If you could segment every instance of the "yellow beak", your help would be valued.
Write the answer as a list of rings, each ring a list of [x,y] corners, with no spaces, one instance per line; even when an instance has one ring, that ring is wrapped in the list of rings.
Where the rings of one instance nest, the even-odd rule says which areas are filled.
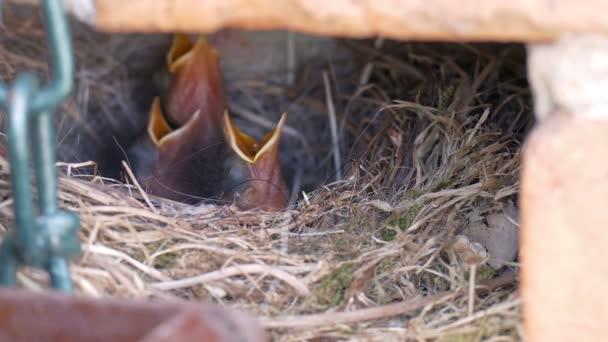
[[[205,131],[205,135],[211,135],[215,137],[222,137],[221,127],[222,115],[226,105],[218,53],[208,43],[205,38],[201,36],[193,43],[187,35],[179,34],[174,36],[173,43],[166,57],[168,68],[172,75],[172,79],[166,99],[167,119],[175,125],[180,126],[184,125],[196,111],[201,110],[201,119],[209,129]]]
[[[150,110],[147,131],[155,161],[144,172],[147,176],[141,181],[150,193],[167,198],[178,200],[186,200],[193,197],[208,197],[217,195],[221,190],[221,183],[224,171],[224,162],[226,158],[226,147],[222,127],[222,116],[225,106],[225,99],[218,54],[202,36],[193,42],[188,35],[179,34],[174,36],[173,43],[166,57],[167,67],[172,75],[168,93],[154,99]]]
[[[232,149],[242,162],[246,163],[247,181],[245,188],[238,196],[237,205],[243,209],[259,209],[267,211],[278,211],[286,208],[288,195],[287,187],[282,174],[279,156],[279,145],[281,133],[288,114],[283,114],[276,128],[269,133],[259,142],[238,129],[226,111],[224,115],[224,133],[227,144]]]

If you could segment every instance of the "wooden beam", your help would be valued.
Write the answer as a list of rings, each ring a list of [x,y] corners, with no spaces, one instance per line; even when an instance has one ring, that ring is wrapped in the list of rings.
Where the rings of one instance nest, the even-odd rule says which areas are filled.
[[[208,0],[202,1],[180,0],[95,0],[95,25],[99,30],[115,32],[213,32],[223,28],[264,29],[287,29],[317,35],[352,37],[362,37],[383,36],[389,38],[412,40],[472,41],[528,41],[533,42],[553,40],[566,33],[597,33],[608,34],[608,1],[599,0],[566,1],[544,0],[458,0],[279,0]]]
[[[526,340],[538,342],[583,341],[608,341],[608,259],[605,254],[608,247],[608,160],[605,155],[608,144],[608,120],[593,120],[565,115],[561,117],[552,117],[540,124],[528,142],[524,153],[521,197],[522,211],[521,289]]]

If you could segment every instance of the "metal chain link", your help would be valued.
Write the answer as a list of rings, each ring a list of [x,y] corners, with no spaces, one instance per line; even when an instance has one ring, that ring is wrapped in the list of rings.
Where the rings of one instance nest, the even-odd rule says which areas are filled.
[[[69,95],[73,86],[74,64],[71,40],[67,19],[60,0],[42,0],[52,60],[52,79],[45,87],[39,88],[36,76],[28,72],[20,73],[10,87],[0,82],[0,104],[6,111],[8,118],[6,126],[15,218],[15,228],[6,234],[0,246],[0,286],[15,286],[17,268],[22,265],[44,268],[50,274],[52,287],[70,292],[73,288],[69,270],[69,260],[80,252],[80,245],[77,232],[80,226],[79,218],[74,214],[60,209],[58,203],[56,164],[56,149],[55,128],[53,122],[53,113],[58,105]],[[36,186],[38,197],[38,206],[34,202],[30,161],[31,148],[33,149]]]

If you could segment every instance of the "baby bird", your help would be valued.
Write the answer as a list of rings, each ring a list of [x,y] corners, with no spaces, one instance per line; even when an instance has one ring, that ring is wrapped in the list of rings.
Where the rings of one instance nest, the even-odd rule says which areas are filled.
[[[286,184],[282,174],[279,156],[279,145],[281,134],[287,115],[283,114],[276,128],[265,136],[258,142],[238,129],[226,111],[224,115],[224,130],[225,138],[229,147],[236,155],[239,161],[244,164],[244,183],[233,195],[237,206],[243,210],[256,209],[267,211],[279,211],[285,209],[288,204],[288,193]]]
[[[149,115],[147,135],[132,148],[133,172],[145,191],[154,195],[184,202],[213,196],[221,192],[222,179],[226,171],[224,166],[227,154],[227,150],[222,129],[223,124],[222,115],[226,105],[218,54],[207,42],[203,36],[193,42],[188,35],[179,34],[174,36],[173,43],[166,57],[170,80],[166,96],[154,98]]]
[[[132,150],[133,169],[137,179],[147,192],[157,196],[185,202],[218,195],[224,190],[231,190],[226,198],[234,200],[236,205],[244,210],[257,209],[268,211],[279,211],[286,208],[288,191],[281,169],[279,158],[279,145],[281,134],[287,115],[283,114],[276,128],[258,142],[237,128],[227,111],[218,53],[201,37],[194,42],[186,35],[175,35],[170,49],[166,56],[167,69],[164,75],[168,76],[162,86],[166,95],[154,98],[149,113],[147,134]],[[229,181],[240,184],[236,190],[224,188]],[[230,166],[226,165],[229,149],[232,153]]]
[[[202,108],[205,110],[199,126],[204,130],[200,133],[207,140],[212,138],[222,140],[222,115],[226,105],[223,83],[219,61],[219,55],[216,50],[211,47],[205,38],[201,36],[193,43],[187,35],[179,34],[174,37],[173,44],[166,57],[168,68],[173,77],[172,78],[166,99],[166,108],[168,119],[178,126],[182,126],[191,120],[193,113]]]

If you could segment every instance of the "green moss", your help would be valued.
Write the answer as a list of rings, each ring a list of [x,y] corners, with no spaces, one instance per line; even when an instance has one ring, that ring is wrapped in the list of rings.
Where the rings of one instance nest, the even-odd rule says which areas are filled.
[[[430,192],[437,192],[446,189],[450,187],[456,183],[456,180],[452,179],[453,180],[445,180],[440,182],[436,184],[431,187]]]
[[[443,111],[447,109],[450,103],[450,102],[454,96],[456,91],[456,89],[455,85],[451,84],[447,86],[446,85],[445,89],[438,89],[438,94],[437,107],[438,109]]]
[[[436,291],[442,291],[450,289],[450,285],[449,281],[444,278],[433,273],[427,272],[423,272],[420,277],[420,282],[427,287]],[[446,273],[447,271],[442,265],[437,265],[434,269],[440,273]]]
[[[388,222],[391,225],[396,226],[403,230],[407,229],[413,223],[414,219],[418,214],[423,207],[423,203],[419,204],[415,204],[405,212],[399,217]],[[414,189],[409,189],[403,193],[402,198],[404,200],[415,200],[424,193]]]
[[[389,225],[396,226],[403,230],[409,228],[420,211],[424,206],[420,204],[416,204],[404,213],[399,217],[388,222]],[[390,241],[389,239],[384,241]]]
[[[397,233],[395,230],[387,228],[382,228],[380,231],[380,238],[384,241],[393,241],[397,235]]]
[[[476,281],[479,282],[485,281],[494,278],[496,275],[496,271],[490,266],[485,264],[478,267],[476,277]]]
[[[391,265],[392,260],[388,258],[384,258],[380,263],[378,267],[378,268],[381,274],[382,273],[387,272],[392,269],[392,263]]]
[[[154,259],[154,267],[159,268],[163,268],[172,265],[177,257],[178,256],[174,253],[168,253],[160,255]]]
[[[402,199],[407,200],[414,200],[421,196],[423,193],[423,192],[413,189],[409,189],[405,191],[402,196]]]
[[[483,335],[480,330],[476,330],[476,331],[465,333],[456,334],[444,336],[443,335],[441,340],[445,342],[472,342],[481,341],[482,339],[482,335]]]
[[[478,267],[476,273],[476,283],[482,282],[493,278],[496,276],[496,271],[490,266],[486,264],[479,266]],[[468,280],[470,275],[470,269],[467,268],[464,273],[464,277]]]
[[[322,278],[317,286],[313,289],[310,304],[321,307],[324,310],[337,305],[342,301],[345,291],[351,284],[353,280],[353,276],[356,266],[354,263],[345,263],[330,274]]]
[[[501,333],[500,323],[495,319],[482,319],[477,321],[477,324],[474,326],[469,326],[474,330],[466,331],[468,332],[449,334],[441,337],[441,341],[456,342],[473,342],[482,341],[486,340],[491,337]],[[512,340],[518,340],[514,335]]]

